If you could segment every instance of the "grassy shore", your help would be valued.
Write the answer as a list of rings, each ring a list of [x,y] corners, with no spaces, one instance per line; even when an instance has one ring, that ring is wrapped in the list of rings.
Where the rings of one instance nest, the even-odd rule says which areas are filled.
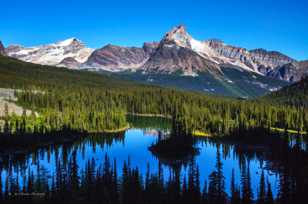
[[[107,129],[102,132],[106,133],[113,133],[122,132],[126,130],[130,127],[128,123],[126,126],[116,129],[108,129],[110,130]]]
[[[212,137],[212,134],[197,130],[196,130],[192,132],[192,135],[196,137]]]
[[[307,135],[307,132],[305,131],[299,131],[299,132],[296,130],[288,129],[286,130],[282,128],[280,128],[270,127],[271,131],[281,132],[285,132],[286,131],[288,133],[292,134],[296,134]],[[210,133],[209,133],[202,131],[196,130],[192,132],[192,135],[196,137],[212,137],[214,136]]]
[[[302,134],[303,135],[308,133],[305,131],[300,131],[289,129],[286,130],[282,128],[278,128],[272,127],[270,129],[273,131],[282,132],[286,132],[292,134]]]
[[[162,114],[158,114],[144,113],[145,114],[137,113],[127,113],[127,115],[135,116],[146,117],[158,117],[171,119],[171,116],[167,116]]]

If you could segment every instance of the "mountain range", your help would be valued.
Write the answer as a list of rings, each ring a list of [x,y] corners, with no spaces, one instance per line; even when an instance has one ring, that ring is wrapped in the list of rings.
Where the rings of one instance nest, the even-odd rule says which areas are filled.
[[[118,77],[128,79],[135,80],[162,85],[179,87],[181,88],[224,95],[243,97],[251,97],[265,94],[267,92],[277,90],[286,85],[300,80],[305,75],[308,73],[308,61],[298,61],[288,56],[276,51],[268,51],[264,49],[260,49],[248,50],[244,48],[228,45],[220,40],[212,39],[201,41],[194,39],[186,30],[183,25],[175,27],[164,35],[160,42],[145,42],[142,47],[124,47],[109,44],[101,48],[95,50],[87,47],[80,40],[73,38],[51,44],[32,47],[25,47],[18,45],[11,45],[6,48],[0,43],[0,53],[20,60],[37,64],[50,65],[75,69],[82,69],[93,70],[101,72],[107,72]]]

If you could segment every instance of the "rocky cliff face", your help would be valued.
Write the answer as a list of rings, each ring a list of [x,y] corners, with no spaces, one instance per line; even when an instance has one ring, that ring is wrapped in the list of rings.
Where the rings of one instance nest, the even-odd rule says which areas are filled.
[[[228,45],[223,42],[224,41],[216,40],[207,40],[206,42],[208,45],[210,47],[215,51],[220,58],[225,58],[225,60],[222,60],[222,63],[226,63],[227,64],[231,62],[235,65],[241,66],[244,67],[249,70],[250,69],[254,71],[258,71],[257,66],[256,66],[251,58],[249,51],[244,48]]]
[[[196,53],[189,49],[182,47],[171,47],[167,45],[161,45],[157,50],[143,66],[144,71],[151,73],[155,72],[164,73],[173,73],[178,71],[184,75],[188,75],[195,76],[199,72],[204,72],[208,71],[216,73],[220,73],[220,68],[214,63],[202,57]]]
[[[269,51],[262,49],[257,49],[249,51],[244,48],[227,45],[223,42],[218,40],[209,40],[207,42],[211,48],[215,50],[218,54],[232,60],[236,60],[241,62],[253,70],[257,71],[266,75],[269,72],[273,70],[278,67],[291,63],[295,62],[295,60],[281,53],[274,51]]]
[[[136,69],[142,66],[146,62],[149,57],[149,53],[146,52],[144,48],[130,47],[123,47],[112,45],[108,45],[100,49],[95,50],[88,59],[86,63],[83,65],[84,67],[104,69],[110,71],[120,71],[128,69]],[[151,47],[147,47],[150,53]]]
[[[273,78],[279,79],[291,82],[295,82],[300,80],[305,76],[307,76],[308,72],[308,61],[300,61],[298,62],[294,62],[286,64],[279,66],[274,69],[269,71],[267,74],[267,76],[269,76]]]
[[[1,41],[0,42],[0,55],[6,55],[5,49]]]
[[[76,60],[76,59],[72,57],[68,57],[64,59],[56,66],[61,67],[66,67],[72,69],[73,69],[77,68],[81,66],[81,63]]]
[[[273,69],[280,66],[294,62],[295,62],[295,60],[279,52],[275,51],[268,51],[264,49],[256,49],[250,51],[251,57],[251,58],[257,66],[262,66],[267,67],[271,69]]]
[[[146,42],[143,44],[143,48],[147,55],[149,55],[149,56],[154,53],[159,46],[159,43],[157,42]]]
[[[299,71],[297,66],[293,63],[289,63],[275,68],[271,70],[267,73],[267,76],[277,79],[288,81],[292,82],[300,80],[301,76],[301,74]]]

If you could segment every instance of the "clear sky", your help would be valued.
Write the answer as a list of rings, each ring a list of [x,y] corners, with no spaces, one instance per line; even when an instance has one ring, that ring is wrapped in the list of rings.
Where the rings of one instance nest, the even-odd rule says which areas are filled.
[[[251,49],[261,47],[270,50],[277,50],[299,60],[308,59],[308,0],[302,0],[229,0],[189,0],[183,1],[165,0],[121,1],[111,0],[107,1],[99,0],[0,0],[0,38],[6,46],[10,44],[21,44],[27,46],[49,43],[72,37],[76,37],[86,43],[89,47],[98,48],[110,43],[125,46],[141,46],[144,41],[158,41],[168,31],[173,27],[180,24],[184,24],[191,35],[195,38],[201,40],[212,38],[221,39],[227,43],[245,47]]]

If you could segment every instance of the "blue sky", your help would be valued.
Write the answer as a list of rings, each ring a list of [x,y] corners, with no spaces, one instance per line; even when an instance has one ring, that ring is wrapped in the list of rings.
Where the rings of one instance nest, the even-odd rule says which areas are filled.
[[[184,24],[191,35],[195,38],[201,40],[211,38],[219,38],[227,43],[245,47],[249,49],[262,47],[271,50],[277,50],[297,59],[308,59],[308,0],[260,0],[256,1],[222,0],[218,1],[198,0],[175,1],[171,0],[139,1],[118,1],[88,0],[84,1],[76,0],[53,0],[47,1],[29,0],[25,1],[17,0],[1,0],[0,25],[0,38],[6,46],[10,44],[21,44],[27,46],[49,43],[72,37],[77,37],[91,47],[98,48],[108,43],[126,46],[141,46],[144,41],[158,41],[169,30],[176,25]]]

